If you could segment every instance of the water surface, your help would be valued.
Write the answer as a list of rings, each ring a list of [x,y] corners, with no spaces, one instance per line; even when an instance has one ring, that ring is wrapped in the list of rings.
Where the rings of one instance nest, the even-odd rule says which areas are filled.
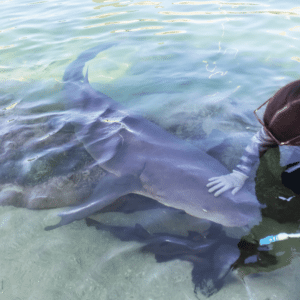
[[[0,170],[1,200],[15,198],[15,206],[25,206],[21,199],[25,195],[31,208],[36,208],[34,198],[44,197],[44,207],[52,206],[57,207],[88,197],[91,187],[103,175],[65,125],[71,113],[64,106],[62,77],[66,67],[83,51],[99,44],[115,43],[114,47],[100,54],[88,63],[89,79],[92,86],[147,118],[172,133],[201,147],[201,143],[215,128],[226,134],[253,133],[260,127],[251,112],[271,96],[279,87],[299,78],[299,24],[300,8],[291,1],[252,1],[243,3],[238,1],[84,1],[1,1],[0,38],[0,89],[1,143]],[[191,277],[191,266],[188,262],[175,261],[156,265],[154,257],[137,251],[138,245],[122,243],[106,232],[99,232],[80,221],[50,232],[42,230],[47,223],[59,210],[33,210],[6,206],[0,208],[1,244],[0,292],[5,299],[152,299],[195,299]],[[231,278],[222,290],[210,299],[297,299],[298,261],[296,257],[290,266],[255,277],[247,277],[244,284],[236,278]],[[105,220],[128,224],[128,219],[112,213]],[[243,146],[238,144],[235,150],[237,154],[242,154]],[[233,164],[238,160],[231,155],[229,160]]]

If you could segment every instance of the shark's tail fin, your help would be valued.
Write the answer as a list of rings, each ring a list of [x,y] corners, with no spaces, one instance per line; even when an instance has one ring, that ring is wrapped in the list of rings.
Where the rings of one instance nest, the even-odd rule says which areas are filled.
[[[84,79],[82,72],[86,62],[94,58],[98,53],[107,49],[115,45],[115,43],[108,43],[110,44],[101,45],[103,44],[94,47],[85,51],[79,55],[77,59],[70,64],[66,69],[63,77],[63,81],[70,81],[74,82],[79,81]]]

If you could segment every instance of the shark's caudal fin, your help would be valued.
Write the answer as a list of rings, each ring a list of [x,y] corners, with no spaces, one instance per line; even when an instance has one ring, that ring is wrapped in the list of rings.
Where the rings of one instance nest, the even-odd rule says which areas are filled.
[[[70,81],[74,82],[79,81],[84,79],[83,76],[82,72],[86,62],[94,58],[98,53],[103,51],[115,45],[115,43],[108,43],[110,44],[101,45],[103,44],[94,47],[85,51],[79,55],[77,59],[70,64],[65,71],[63,78],[63,81]],[[86,77],[85,81],[86,79],[87,81],[87,75]]]

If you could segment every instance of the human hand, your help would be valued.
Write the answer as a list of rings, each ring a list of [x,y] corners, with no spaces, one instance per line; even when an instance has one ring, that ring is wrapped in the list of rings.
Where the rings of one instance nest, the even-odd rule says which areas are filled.
[[[247,180],[248,176],[238,171],[234,170],[233,171],[233,172],[227,175],[225,175],[217,177],[213,177],[208,180],[212,181],[205,186],[209,187],[213,187],[208,190],[209,193],[213,192],[217,190],[218,191],[214,194],[215,198],[224,192],[230,189],[233,189],[232,194],[235,195],[243,186],[245,181]]]

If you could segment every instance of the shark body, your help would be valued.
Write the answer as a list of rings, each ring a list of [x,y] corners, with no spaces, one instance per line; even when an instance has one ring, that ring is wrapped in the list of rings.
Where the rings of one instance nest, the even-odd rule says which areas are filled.
[[[65,83],[66,107],[72,111],[72,122],[77,137],[95,160],[108,174],[100,181],[92,194],[86,202],[59,214],[61,220],[57,225],[45,227],[49,230],[87,217],[111,204],[118,198],[130,193],[139,194],[156,200],[160,203],[183,211],[198,218],[203,218],[228,227],[255,225],[261,221],[260,205],[255,196],[244,188],[234,196],[228,191],[217,197],[207,192],[206,184],[209,178],[226,174],[228,170],[218,161],[193,145],[174,136],[153,123],[138,115],[133,114],[126,108],[109,97],[93,89],[89,83],[87,73],[84,79],[82,72],[86,62],[94,58],[100,51],[103,51],[114,45],[109,44],[97,46],[82,53],[67,67],[63,79]]]

